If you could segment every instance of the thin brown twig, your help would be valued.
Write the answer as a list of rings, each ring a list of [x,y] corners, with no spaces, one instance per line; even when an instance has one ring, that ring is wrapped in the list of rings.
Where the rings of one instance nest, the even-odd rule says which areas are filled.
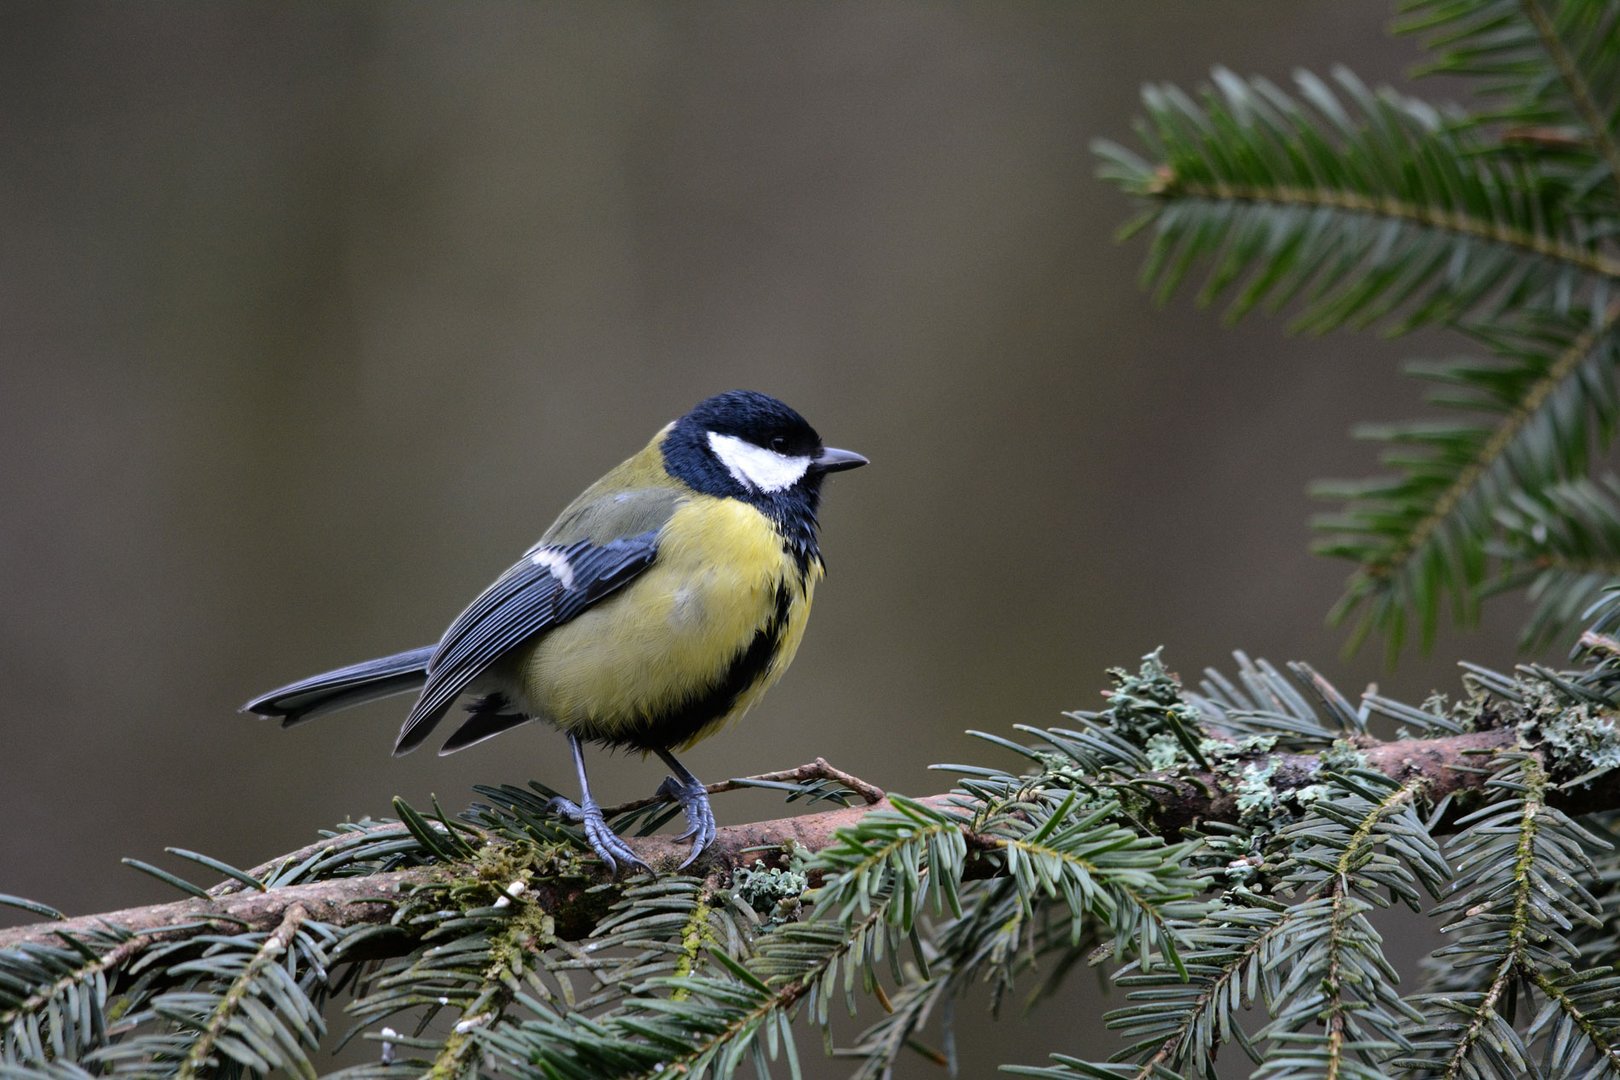
[[[881,788],[833,766],[825,758],[819,757],[812,761],[792,768],[725,780],[706,785],[704,789],[710,795],[751,788],[763,783],[799,783],[819,779],[841,784],[862,798],[867,805],[874,805],[885,798],[886,792]],[[610,817],[669,801],[665,795],[655,795],[618,804],[604,809],[603,813]]]

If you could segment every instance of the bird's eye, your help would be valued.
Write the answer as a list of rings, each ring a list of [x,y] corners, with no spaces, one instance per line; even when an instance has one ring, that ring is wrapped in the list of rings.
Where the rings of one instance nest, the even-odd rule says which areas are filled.
[[[786,455],[788,448],[788,440],[784,437],[778,436],[772,438],[769,442],[769,449],[776,453]]]

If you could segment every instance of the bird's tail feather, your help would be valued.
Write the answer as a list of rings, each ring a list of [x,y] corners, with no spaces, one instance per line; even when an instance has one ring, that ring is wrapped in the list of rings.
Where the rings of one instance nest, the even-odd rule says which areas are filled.
[[[426,668],[435,646],[426,646],[386,657],[366,661],[299,680],[253,699],[242,707],[242,711],[280,719],[284,728],[325,714],[374,700],[420,689],[426,679]]]

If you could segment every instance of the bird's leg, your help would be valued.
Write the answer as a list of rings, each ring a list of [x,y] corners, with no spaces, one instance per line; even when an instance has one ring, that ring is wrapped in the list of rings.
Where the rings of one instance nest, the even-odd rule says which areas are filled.
[[[689,826],[688,831],[676,839],[694,838],[693,847],[689,857],[676,869],[683,869],[694,861],[714,841],[716,834],[716,823],[704,785],[666,749],[656,749],[656,753],[674,774],[665,779],[658,790],[658,794],[674,798],[682,808]]]
[[[560,796],[551,800],[550,809],[573,822],[582,824],[589,845],[607,867],[612,875],[616,877],[621,863],[629,867],[651,872],[651,868],[608,826],[600,808],[590,793],[581,743],[577,736],[571,733],[568,737],[582,793],[581,804],[575,804]]]

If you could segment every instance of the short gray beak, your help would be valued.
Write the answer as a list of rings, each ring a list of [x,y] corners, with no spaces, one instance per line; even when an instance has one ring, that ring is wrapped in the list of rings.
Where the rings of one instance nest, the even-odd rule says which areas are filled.
[[[812,463],[812,469],[817,472],[828,473],[847,470],[860,467],[869,463],[868,459],[860,454],[850,451],[828,447],[823,447]]]

